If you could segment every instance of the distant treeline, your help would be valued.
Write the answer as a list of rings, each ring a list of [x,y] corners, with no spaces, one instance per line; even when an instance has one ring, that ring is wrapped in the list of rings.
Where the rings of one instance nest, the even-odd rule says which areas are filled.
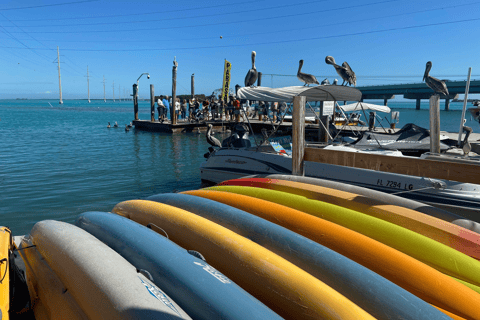
[[[177,99],[178,97],[182,102],[185,98],[188,102],[191,98],[191,95],[177,95]],[[207,97],[203,94],[199,94],[194,96],[198,101],[204,101],[206,98]],[[157,101],[160,97],[161,96],[155,96],[155,101]],[[169,98],[171,98],[171,95],[169,95]]]

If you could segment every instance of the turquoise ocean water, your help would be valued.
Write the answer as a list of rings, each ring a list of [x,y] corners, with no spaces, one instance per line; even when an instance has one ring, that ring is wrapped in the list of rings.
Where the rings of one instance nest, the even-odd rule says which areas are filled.
[[[131,101],[113,102],[93,101],[89,104],[84,100],[65,100],[63,105],[59,105],[57,100],[0,100],[0,203],[1,225],[10,226],[16,235],[28,233],[35,222],[46,219],[52,219],[72,222],[80,213],[88,211],[109,211],[120,201],[142,198],[159,193],[195,189],[200,187],[199,165],[205,160],[203,156],[208,147],[204,134],[188,133],[170,134],[135,131],[125,132],[124,128],[133,118],[133,105]],[[428,101],[423,102],[421,111],[414,110],[414,102],[390,102],[389,107],[400,112],[400,126],[410,122],[428,128]],[[458,133],[462,103],[452,103],[450,112],[441,111],[441,129]],[[149,102],[140,102],[140,119],[149,119]],[[467,124],[476,132],[480,132],[480,126],[471,120],[467,113]],[[107,129],[107,121],[113,124],[117,120],[119,128]]]

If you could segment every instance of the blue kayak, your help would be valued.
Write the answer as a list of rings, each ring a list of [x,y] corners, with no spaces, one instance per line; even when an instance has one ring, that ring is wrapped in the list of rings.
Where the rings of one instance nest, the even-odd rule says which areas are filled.
[[[174,206],[201,216],[225,227],[265,247],[313,275],[349,299],[377,319],[452,319],[414,295],[370,270],[334,251],[296,233],[280,226],[241,210],[212,200],[185,194],[159,194],[148,198],[145,200],[155,201]]]
[[[133,221],[115,214],[99,212],[88,212],[80,215],[75,224],[100,240],[117,252],[143,273],[151,276],[154,283],[161,288],[190,316],[195,319],[283,319],[270,309],[203,260],[201,255],[195,252],[189,252],[161,235]]]

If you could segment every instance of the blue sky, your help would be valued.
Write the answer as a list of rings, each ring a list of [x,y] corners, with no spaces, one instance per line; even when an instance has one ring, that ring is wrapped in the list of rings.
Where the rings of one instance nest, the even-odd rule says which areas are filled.
[[[251,50],[257,51],[256,69],[263,73],[262,85],[277,87],[302,84],[295,78],[300,58],[305,61],[302,71],[316,75],[319,80],[338,78],[332,66],[325,64],[325,56],[332,55],[339,64],[346,60],[357,74],[357,85],[368,85],[418,82],[422,80],[425,64],[429,59],[433,64],[431,75],[444,79],[458,80],[466,79],[468,67],[472,67],[472,78],[480,79],[479,49],[480,21],[480,0],[426,0],[296,1],[205,1],[181,0],[177,1],[41,0],[3,0],[0,5],[0,61],[1,65],[0,98],[58,98],[58,72],[55,64],[59,45],[64,99],[87,98],[87,64],[89,68],[91,98],[103,98],[103,76],[105,76],[107,98],[111,99],[115,82],[115,97],[128,91],[141,73],[149,71],[151,78],[142,77],[140,84],[140,96],[149,97],[149,83],[155,84],[155,94],[171,94],[171,75],[174,55],[178,61],[177,94],[190,93],[190,76],[194,72],[196,93],[209,94],[222,85],[224,58],[232,63],[232,85],[243,84],[245,75],[251,66]]]

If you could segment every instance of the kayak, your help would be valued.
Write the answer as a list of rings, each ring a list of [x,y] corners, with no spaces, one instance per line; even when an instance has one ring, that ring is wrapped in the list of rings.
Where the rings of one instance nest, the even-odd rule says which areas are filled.
[[[32,293],[34,309],[38,301],[42,307],[35,311],[36,318],[71,319],[138,319],[191,319],[180,307],[149,279],[141,273],[117,253],[87,232],[73,225],[63,222],[48,220],[36,223],[29,234],[20,245],[20,252],[26,264],[27,278],[31,279],[29,289]],[[58,303],[66,300],[72,308],[68,311],[64,310],[65,305]],[[45,274],[41,272],[49,268],[51,272]],[[56,297],[52,299],[48,293],[53,293]],[[55,282],[50,282],[50,275],[54,278]],[[65,299],[59,296],[67,294]],[[31,250],[37,253],[30,254]]]
[[[146,200],[156,201],[189,211],[227,228],[261,245],[296,265],[322,281],[345,296],[377,319],[448,319],[446,316],[420,299],[370,270],[335,252],[313,241],[287,229],[246,212],[222,203],[186,194],[171,193],[152,196]]]
[[[80,215],[74,224],[85,230],[106,244],[118,253],[138,269],[146,270],[152,277],[155,284],[160,287],[186,312],[194,319],[238,319],[283,319],[271,310],[214,268],[198,257],[177,245],[165,237],[144,226],[116,214],[100,212],[88,212]]]
[[[10,303],[10,255],[12,248],[12,235],[10,229],[7,227],[0,227],[0,319],[9,319]]]
[[[373,319],[373,317],[342,295],[316,278],[272,252],[257,244],[215,223],[187,211],[167,205],[151,201],[139,200],[132,200],[117,204],[112,211],[135,221],[143,225],[154,224],[162,229],[172,241],[183,247],[198,251],[205,257],[206,261],[281,316],[290,319]]]
[[[419,261],[399,251],[361,234],[331,222],[295,209],[253,197],[231,192],[204,190],[185,191],[184,193],[210,199],[233,206],[294,231],[335,251],[353,260],[379,274],[431,304],[456,314],[465,318],[480,319],[480,311],[477,307],[480,303],[480,295],[446,275]]]

